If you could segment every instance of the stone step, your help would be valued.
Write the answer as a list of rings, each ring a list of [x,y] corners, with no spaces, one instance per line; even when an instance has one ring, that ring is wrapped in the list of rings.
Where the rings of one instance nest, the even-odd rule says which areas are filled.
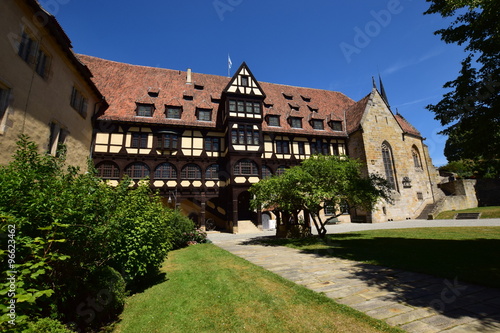
[[[434,209],[435,205],[436,204],[429,204],[425,206],[425,207],[420,214],[416,219],[420,219],[427,220],[428,218],[429,213]]]
[[[238,223],[238,228],[237,233],[239,234],[243,234],[258,233],[262,231],[250,220],[239,220]]]

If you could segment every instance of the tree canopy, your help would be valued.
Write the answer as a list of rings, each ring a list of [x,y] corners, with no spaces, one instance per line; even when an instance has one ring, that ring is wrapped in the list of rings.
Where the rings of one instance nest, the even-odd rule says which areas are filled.
[[[341,215],[341,207],[347,203],[351,209],[360,208],[370,212],[380,198],[390,200],[389,189],[386,180],[374,174],[364,178],[361,174],[359,162],[347,157],[316,155],[304,161],[300,165],[288,169],[281,175],[262,180],[251,187],[250,191],[254,196],[252,207],[272,211],[285,217],[281,222],[284,226],[289,226],[287,217],[293,217],[293,221],[298,221],[298,215],[300,211],[304,211],[305,219],[311,218],[320,236],[324,236],[326,232],[325,226],[327,219],[321,219],[320,213],[327,205],[333,207],[336,212],[333,217]]]
[[[444,84],[444,88],[451,88],[436,105],[427,105],[428,109],[435,113],[435,118],[440,121],[443,126],[448,126],[441,132],[449,136],[445,151],[446,156],[451,162],[462,159],[493,160],[500,158],[500,18],[500,2],[496,0],[426,0],[431,3],[429,9],[423,14],[439,14],[444,17],[450,17],[454,19],[449,27],[438,30],[434,33],[440,35],[443,42],[464,45],[467,55],[461,64],[461,69],[457,78]]]

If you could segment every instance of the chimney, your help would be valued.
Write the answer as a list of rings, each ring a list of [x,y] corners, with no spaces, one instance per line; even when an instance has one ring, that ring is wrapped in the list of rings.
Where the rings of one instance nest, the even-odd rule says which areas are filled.
[[[192,84],[192,73],[190,68],[188,68],[187,71],[187,75],[186,84]]]

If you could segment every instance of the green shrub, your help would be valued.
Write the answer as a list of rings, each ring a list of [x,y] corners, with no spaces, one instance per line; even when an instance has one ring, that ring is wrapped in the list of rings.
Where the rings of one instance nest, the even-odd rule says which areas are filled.
[[[168,251],[172,249],[171,238],[171,229],[169,225],[169,214],[161,202],[160,198],[156,195],[151,194],[151,190],[147,184],[140,184],[135,190],[129,191],[124,199],[119,204],[115,213],[111,218],[110,223],[114,228],[122,231],[117,237],[111,240],[111,250],[112,258],[109,264],[122,273],[126,282],[130,285],[138,283],[142,279],[147,278],[158,273],[161,265],[165,259]]]
[[[179,210],[169,212],[169,223],[172,233],[172,241],[174,249],[185,247],[187,241],[185,235],[188,233],[192,232],[195,228],[194,222],[190,219],[182,214]]]
[[[85,291],[80,297],[81,303],[71,305],[76,311],[77,316],[73,325],[84,331],[89,328],[98,328],[100,325],[105,324],[117,319],[118,314],[122,312],[125,303],[126,291],[126,284],[121,274],[113,268],[108,266],[105,266],[94,269],[87,279],[85,285],[80,288]]]
[[[158,273],[161,264],[174,243],[178,242],[178,234],[172,231],[179,227],[185,231],[192,222],[172,211],[163,207],[158,196],[152,194],[148,186],[129,187],[131,181],[125,180],[115,187],[108,186],[97,176],[89,161],[89,172],[82,174],[76,167],[64,167],[64,150],[56,157],[38,153],[38,147],[26,137],[21,137],[13,162],[6,166],[0,166],[0,210],[16,223],[16,242],[24,245],[17,248],[19,259],[17,269],[23,272],[19,275],[18,307],[26,317],[19,317],[19,322],[45,317],[57,318],[64,322],[79,322],[88,318],[78,313],[79,306],[100,291],[108,290],[113,300],[97,313],[91,321],[94,327],[117,316],[123,307],[124,285],[140,284],[145,279]],[[6,290],[4,285],[0,285],[0,318],[5,319]],[[7,262],[5,249],[1,249],[0,256],[3,264]],[[3,219],[1,233],[5,232],[5,226],[11,222]],[[0,331],[5,327],[0,321]]]
[[[60,322],[56,320],[48,318],[38,319],[36,322],[30,322],[28,325],[28,329],[22,333],[72,333],[72,331],[67,328]]]

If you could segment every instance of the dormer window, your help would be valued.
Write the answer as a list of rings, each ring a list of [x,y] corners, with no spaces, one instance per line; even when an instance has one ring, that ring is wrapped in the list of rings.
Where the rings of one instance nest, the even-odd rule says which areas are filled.
[[[289,119],[291,127],[294,128],[302,128],[302,119],[297,117],[290,117]]]
[[[312,112],[318,112],[319,108],[315,106],[308,105],[309,110]]]
[[[267,117],[268,125],[271,126],[280,127],[280,116],[276,115],[268,115]]]
[[[311,97],[307,96],[301,95],[302,100],[306,102],[310,102],[311,101]]]
[[[195,84],[194,87],[194,89],[199,90],[204,90],[204,86],[199,84]]]
[[[313,119],[311,122],[311,126],[316,130],[324,130],[324,124],[323,120]]]
[[[284,92],[282,93],[285,99],[289,100],[293,100],[293,96],[292,94],[284,93]]]
[[[196,109],[197,119],[199,121],[211,121],[212,111],[213,110],[206,109],[202,109],[198,108]]]
[[[166,118],[169,119],[181,119],[182,108],[179,106],[166,106]]]
[[[191,101],[193,100],[193,96],[189,94],[185,94],[187,93],[183,94],[183,99],[186,100]]]
[[[290,108],[295,111],[299,111],[300,106],[297,104],[293,103],[289,103]]]
[[[344,130],[342,128],[342,121],[330,121],[330,125],[332,129],[332,130],[336,131],[340,131]]]
[[[152,117],[153,113],[154,105],[150,104],[137,104],[137,116],[142,117]]]
[[[148,91],[148,95],[151,97],[155,98],[159,96],[159,89],[157,88],[149,88]]]

